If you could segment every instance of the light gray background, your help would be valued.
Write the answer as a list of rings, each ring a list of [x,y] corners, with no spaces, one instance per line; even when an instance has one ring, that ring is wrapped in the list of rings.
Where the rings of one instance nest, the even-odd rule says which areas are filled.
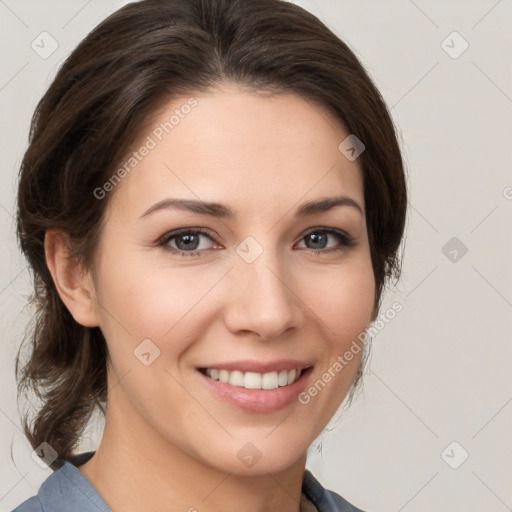
[[[357,54],[379,87],[403,136],[403,151],[409,174],[410,205],[403,275],[400,285],[388,294],[382,312],[397,299],[405,307],[374,339],[373,353],[363,392],[338,421],[334,421],[311,449],[308,466],[322,483],[369,512],[472,511],[500,512],[512,509],[512,371],[511,317],[512,307],[511,221],[512,217],[511,127],[512,101],[512,1],[306,0],[298,2],[325,21]],[[60,62],[99,21],[125,2],[90,0],[56,1],[0,0],[0,107],[1,111],[0,170],[0,300],[2,356],[0,362],[0,511],[8,511],[35,492],[52,470],[40,468],[30,457],[32,451],[19,428],[14,375],[14,357],[29,312],[23,310],[29,277],[15,243],[13,218],[17,169],[26,146],[30,118],[36,103],[49,84]],[[30,46],[46,30],[59,43],[56,51],[44,60]],[[91,432],[84,441],[83,449],[95,449],[98,433]],[[466,40],[470,47],[456,58]],[[456,245],[443,248],[454,236]]]

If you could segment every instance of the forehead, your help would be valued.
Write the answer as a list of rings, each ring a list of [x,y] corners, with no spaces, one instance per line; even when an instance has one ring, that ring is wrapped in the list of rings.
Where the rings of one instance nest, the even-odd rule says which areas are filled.
[[[153,203],[168,197],[177,197],[221,202],[231,205],[234,210],[265,209],[269,211],[296,204],[301,198],[305,200],[342,194],[350,195],[363,206],[363,187],[362,172],[357,161],[350,161],[339,151],[338,146],[349,134],[343,124],[322,107],[295,94],[263,94],[244,90],[235,85],[226,85],[205,93],[179,97],[162,106],[151,118],[133,150],[138,154],[125,162],[125,167],[130,169],[117,187],[110,207],[130,215],[140,214]]]

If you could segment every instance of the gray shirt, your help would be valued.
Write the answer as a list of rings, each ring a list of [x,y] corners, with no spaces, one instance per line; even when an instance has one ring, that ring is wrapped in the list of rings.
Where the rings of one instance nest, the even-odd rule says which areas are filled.
[[[94,452],[86,452],[73,457],[68,461],[60,461],[61,466],[42,483],[37,494],[25,501],[11,512],[113,512],[87,479],[77,467],[84,463],[91,458]],[[323,488],[307,468],[304,473],[300,506],[301,512],[364,512],[352,505],[339,495]]]

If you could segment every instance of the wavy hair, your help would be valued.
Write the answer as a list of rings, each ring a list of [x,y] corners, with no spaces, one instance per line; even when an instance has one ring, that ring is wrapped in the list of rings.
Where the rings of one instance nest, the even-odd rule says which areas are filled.
[[[358,159],[363,171],[367,229],[376,288],[375,305],[380,308],[383,289],[388,281],[399,278],[401,267],[399,250],[406,218],[407,195],[403,161],[394,124],[379,92],[352,50],[315,16],[285,0],[145,0],[128,4],[110,15],[88,34],[66,60],[36,108],[31,123],[28,147],[21,162],[17,202],[17,240],[30,266],[33,289],[30,302],[34,309],[33,320],[23,339],[29,344],[29,358],[22,364],[19,350],[16,359],[18,399],[34,391],[40,402],[32,422],[26,414],[22,420],[25,434],[34,449],[46,440],[64,460],[72,456],[96,407],[104,414],[107,397],[107,345],[101,329],[82,326],[75,321],[60,298],[45,261],[44,241],[46,231],[56,227],[68,235],[70,256],[87,269],[91,268],[109,198],[98,200],[93,192],[110,178],[140,136],[142,127],[162,105],[178,95],[204,92],[226,81],[254,90],[294,93],[325,107],[367,146]],[[350,391],[350,399],[361,378],[364,357]]]

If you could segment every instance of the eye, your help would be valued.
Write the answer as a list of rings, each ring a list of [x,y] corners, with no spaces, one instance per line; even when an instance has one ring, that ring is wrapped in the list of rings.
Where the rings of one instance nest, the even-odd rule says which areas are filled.
[[[201,244],[201,239],[206,238],[211,241],[215,241],[213,235],[207,230],[200,228],[182,228],[164,235],[156,244],[162,247],[166,250],[178,255],[187,257],[194,256],[200,256],[202,251],[213,248]],[[320,227],[315,227],[302,236],[302,240],[306,240],[310,247],[305,247],[310,250],[308,252],[319,255],[335,251],[341,251],[356,244],[354,240],[343,231],[330,228]],[[333,239],[335,242],[334,246],[328,246],[329,239]]]
[[[177,253],[183,256],[195,256],[201,253],[199,252],[208,248],[200,245],[201,238],[208,238],[213,241],[213,239],[209,232],[200,228],[183,228],[167,234],[163,236],[157,244],[172,252]],[[175,244],[174,248],[171,243]]]
[[[343,250],[356,244],[354,240],[342,231],[330,228],[323,228],[314,228],[304,235],[303,236],[303,240],[307,240],[310,244],[311,253],[319,253],[321,254],[330,252]],[[332,238],[339,243],[333,246],[327,247],[328,239]]]

